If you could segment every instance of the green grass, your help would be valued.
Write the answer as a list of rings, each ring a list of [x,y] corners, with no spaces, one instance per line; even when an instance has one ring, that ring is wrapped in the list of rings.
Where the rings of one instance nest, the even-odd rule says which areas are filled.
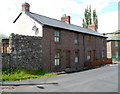
[[[46,76],[50,76],[57,75],[57,73],[49,73],[44,70],[45,69],[35,70],[31,70],[21,69],[15,68],[11,68],[9,69],[3,69],[2,72],[2,81],[13,81],[27,79],[33,78],[37,78]]]

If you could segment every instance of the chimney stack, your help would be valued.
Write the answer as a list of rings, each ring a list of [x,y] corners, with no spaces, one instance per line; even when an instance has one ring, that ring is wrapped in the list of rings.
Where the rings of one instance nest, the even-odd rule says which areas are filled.
[[[66,14],[64,14],[61,18],[62,23],[63,22],[66,22],[70,24],[70,16],[66,16]]]
[[[95,24],[90,24],[92,25],[88,25],[88,29],[91,29],[95,31],[96,29],[96,28]]]
[[[29,12],[30,8],[30,7],[29,3],[26,3],[26,2],[22,4],[22,12],[27,12],[25,11]]]

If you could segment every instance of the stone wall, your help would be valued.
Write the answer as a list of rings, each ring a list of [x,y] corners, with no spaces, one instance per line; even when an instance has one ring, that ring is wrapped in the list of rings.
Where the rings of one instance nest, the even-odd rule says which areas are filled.
[[[11,66],[9,66],[10,64],[9,65],[10,62],[10,54],[4,53],[2,53],[2,61],[3,63],[2,64],[3,68],[7,68]]]
[[[9,55],[9,58],[8,56],[4,56],[3,54],[2,64],[3,62],[3,67],[7,67],[8,66],[4,64],[8,64],[8,61],[7,60],[8,58],[9,62],[9,66],[12,67],[17,67],[27,69],[38,69],[42,68],[42,47],[41,42],[42,38],[41,37],[29,36],[19,35],[15,34],[11,34],[9,39],[9,43],[11,52]],[[5,58],[6,58],[7,58],[6,60]]]

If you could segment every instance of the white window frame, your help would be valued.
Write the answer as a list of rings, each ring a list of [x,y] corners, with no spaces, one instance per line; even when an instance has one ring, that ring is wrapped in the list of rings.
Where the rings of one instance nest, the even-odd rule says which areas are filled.
[[[60,64],[60,50],[57,50],[55,53],[54,65],[57,66],[61,65]]]
[[[74,35],[75,39],[74,40],[74,44],[78,44],[79,42],[79,34],[75,33]]]
[[[105,57],[104,52],[106,51],[102,51],[102,59]]]
[[[54,42],[56,42],[56,43],[60,42],[60,32],[59,31],[55,31],[54,34]]]
[[[75,54],[75,61],[73,62],[78,63],[79,63],[79,51],[76,51]]]
[[[115,41],[115,47],[118,47],[118,41]]]
[[[87,60],[91,60],[91,56],[87,56]]]
[[[74,41],[75,44],[78,44],[78,40],[76,38]]]
[[[91,59],[91,51],[88,51],[87,54],[87,61],[90,61]]]
[[[116,51],[115,55],[116,53],[116,57],[118,57],[118,51]]]

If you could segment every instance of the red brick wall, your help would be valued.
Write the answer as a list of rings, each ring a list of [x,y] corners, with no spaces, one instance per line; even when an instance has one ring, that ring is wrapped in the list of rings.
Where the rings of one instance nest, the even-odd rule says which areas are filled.
[[[44,68],[48,71],[58,71],[65,70],[66,68],[66,56],[65,54],[66,50],[70,50],[71,56],[70,60],[71,62],[71,68],[74,68],[79,70],[83,68],[84,67],[84,63],[87,59],[87,51],[92,50],[96,50],[96,56],[97,58],[101,58],[101,51],[104,50],[106,51],[106,44],[104,44],[103,46],[102,41],[103,38],[95,36],[91,36],[91,41],[90,45],[87,45],[87,41],[88,35],[83,34],[79,33],[78,37],[79,41],[79,44],[74,44],[75,34],[75,32],[70,32],[72,31],[56,28],[51,27],[47,26],[44,26],[43,29],[43,38],[42,42],[43,48],[42,46],[43,50],[43,60]],[[55,50],[59,49],[61,50],[61,63],[59,67],[55,67],[54,64],[54,63]],[[59,31],[60,33],[60,43],[55,43],[54,40],[54,31]],[[74,61],[75,55],[75,51],[78,50],[79,50],[79,59],[80,59],[79,63],[75,63]],[[83,42],[83,38],[84,36],[85,40]],[[85,43],[85,47],[84,49],[84,45]],[[77,32],[76,34],[78,34]]]

